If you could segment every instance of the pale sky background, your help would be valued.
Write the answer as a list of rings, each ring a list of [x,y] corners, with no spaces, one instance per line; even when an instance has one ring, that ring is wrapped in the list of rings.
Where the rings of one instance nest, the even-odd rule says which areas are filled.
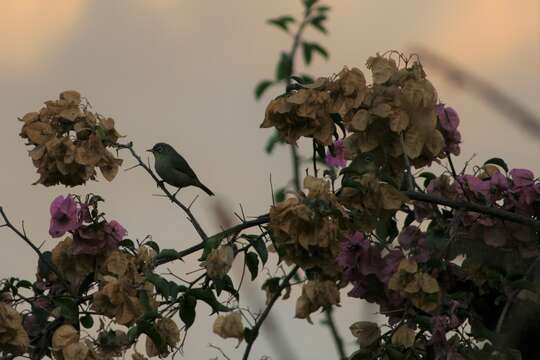
[[[47,239],[46,248],[51,249],[56,242],[48,237],[48,205],[58,194],[97,192],[107,199],[104,207],[109,219],[117,219],[128,229],[131,238],[141,238],[150,233],[163,248],[182,248],[197,243],[197,235],[183,215],[166,200],[151,195],[158,191],[148,176],[139,169],[121,173],[112,183],[102,181],[71,189],[31,186],[37,177],[19,134],[21,124],[16,117],[40,108],[44,100],[55,99],[62,90],[76,89],[89,99],[96,111],[115,118],[118,131],[132,139],[140,153],[157,141],[170,142],[187,158],[203,182],[218,195],[211,199],[198,190],[183,190],[180,197],[187,202],[200,193],[193,210],[209,233],[218,231],[212,206],[220,199],[233,212],[240,202],[249,216],[266,212],[271,201],[268,178],[271,172],[275,188],[286,183],[290,177],[289,152],[284,148],[269,158],[262,148],[271,131],[258,129],[271,94],[255,103],[252,89],[259,79],[272,77],[279,52],[290,47],[290,40],[284,33],[265,24],[266,19],[289,13],[295,15],[302,11],[298,0],[225,0],[219,1],[183,0],[84,1],[80,0],[3,0],[0,21],[0,115],[2,119],[0,159],[3,166],[0,181],[0,203],[15,224],[24,219],[29,236],[37,243]],[[338,72],[343,65],[364,67],[367,57],[389,49],[407,50],[419,45],[430,49],[496,85],[536,114],[540,114],[540,0],[382,1],[336,0],[324,2],[332,6],[327,37],[309,29],[306,39],[320,41],[332,55],[327,62],[317,58],[308,72],[320,76]],[[512,167],[527,167],[540,174],[538,159],[540,140],[527,135],[515,126],[512,119],[500,115],[471,94],[455,88],[427,68],[428,75],[437,88],[441,99],[459,112],[464,143],[459,164],[476,152],[478,163],[495,156],[503,156]],[[274,308],[279,329],[291,342],[297,359],[337,359],[327,328],[293,319],[295,294],[293,299]],[[185,359],[206,359],[220,354],[206,346],[211,343],[222,347],[233,360],[240,357],[245,344],[234,350],[234,340],[223,340],[212,334],[208,307],[199,304],[197,325],[191,329],[185,349]],[[1,229],[0,275],[33,277],[36,258],[33,252],[6,229]],[[350,351],[355,348],[348,327],[354,321],[363,320],[375,310],[360,312],[358,302],[344,301],[344,306],[336,311],[338,325]],[[264,328],[251,356],[254,360],[265,354],[279,360],[279,353],[267,343]],[[256,310],[263,307],[262,299],[250,292],[245,304]],[[180,274],[193,269],[196,263],[188,261],[172,268]],[[126,167],[134,163],[125,153]]]

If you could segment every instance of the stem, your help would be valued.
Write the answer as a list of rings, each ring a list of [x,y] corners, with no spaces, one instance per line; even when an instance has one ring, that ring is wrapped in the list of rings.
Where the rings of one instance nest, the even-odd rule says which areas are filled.
[[[325,311],[326,321],[331,331],[332,337],[333,337],[337,352],[338,352],[341,360],[343,360],[347,358],[344,347],[344,343],[339,333],[334,321],[333,314],[333,307],[328,307]]]
[[[456,209],[461,209],[489,215],[493,217],[518,223],[532,227],[536,229],[540,229],[540,221],[533,218],[506,211],[502,209],[489,206],[480,205],[470,202],[458,200],[452,200],[415,191],[402,192],[411,199],[425,202],[433,204],[447,206]]]
[[[500,334],[507,314],[515,298],[518,294],[521,289],[516,289],[518,290],[513,291],[508,298],[502,311],[498,319],[496,327],[496,334]],[[526,280],[529,276],[534,268],[537,264],[540,258],[538,256],[532,263],[527,270],[523,277]]]
[[[294,62],[298,48],[300,44],[302,35],[306,25],[310,22],[308,20],[310,13],[309,9],[305,11],[304,17],[294,37],[293,43],[289,54],[290,64],[290,73],[286,80],[286,88],[291,84],[291,80],[290,75],[294,74]],[[300,172],[300,159],[296,145],[292,144],[294,145],[290,145],[291,149],[291,153],[293,176],[293,181],[294,187],[296,191],[301,191]]]
[[[3,208],[0,205],[0,215],[3,219],[5,223],[4,225],[10,229],[31,247],[38,256],[40,260],[44,262],[51,271],[53,271],[58,278],[66,287],[66,289],[69,289],[69,284],[64,278],[60,272],[54,264],[46,258],[37,246],[27,237],[25,233],[22,232],[13,225],[9,220]]]
[[[253,335],[249,340],[246,340],[247,344],[242,360],[247,360],[253,345],[259,334],[260,328],[267,317],[276,301],[280,297],[281,293],[289,284],[290,279],[295,275],[299,268],[299,266],[295,266],[283,280],[277,290],[273,295],[265,309],[258,319],[255,324],[251,330]]]
[[[242,231],[246,229],[264,224],[269,222],[269,214],[265,214],[261,216],[252,220],[246,221],[231,227],[211,237],[225,237],[230,235],[237,234]],[[178,257],[173,259],[164,259],[158,262],[155,262],[155,267],[180,259],[186,256],[203,249],[205,245],[205,241],[178,252]]]

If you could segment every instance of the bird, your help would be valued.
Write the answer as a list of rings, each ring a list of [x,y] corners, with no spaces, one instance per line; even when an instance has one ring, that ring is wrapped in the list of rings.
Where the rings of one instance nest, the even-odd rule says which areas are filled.
[[[161,178],[163,182],[178,188],[175,194],[182,188],[189,186],[194,186],[198,187],[207,193],[208,195],[212,196],[215,194],[199,180],[197,176],[188,163],[172,146],[166,143],[161,142],[156,144],[151,148],[146,151],[153,153],[155,160],[155,169],[157,173]]]

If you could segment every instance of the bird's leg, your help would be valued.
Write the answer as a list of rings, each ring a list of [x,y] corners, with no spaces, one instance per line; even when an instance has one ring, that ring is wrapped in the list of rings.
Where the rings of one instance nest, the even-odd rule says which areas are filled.
[[[179,192],[181,188],[179,187],[173,195],[173,198],[176,198],[177,193]]]
[[[165,182],[164,180],[159,180],[157,183],[157,187],[163,187]]]

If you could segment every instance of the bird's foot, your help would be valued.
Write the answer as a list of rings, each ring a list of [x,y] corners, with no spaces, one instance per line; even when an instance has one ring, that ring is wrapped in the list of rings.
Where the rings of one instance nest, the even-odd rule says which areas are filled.
[[[176,194],[177,195],[181,188],[178,188],[176,191],[176,193],[175,191],[172,197],[175,198],[176,198]]]
[[[165,181],[164,180],[160,180],[158,181],[157,182],[157,187],[159,188],[164,186]]]

